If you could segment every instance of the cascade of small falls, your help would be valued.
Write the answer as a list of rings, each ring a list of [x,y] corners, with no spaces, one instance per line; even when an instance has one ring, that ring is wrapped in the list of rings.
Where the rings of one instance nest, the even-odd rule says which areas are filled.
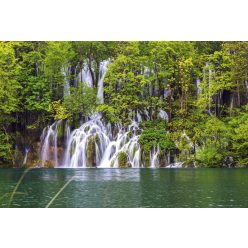
[[[140,146],[138,142],[139,136],[138,134],[137,136],[137,131],[139,130],[138,123],[134,121],[128,126],[128,128],[126,132],[121,124],[117,125],[117,127],[118,131],[117,136],[114,140],[110,141],[107,147],[106,146],[106,151],[104,154],[99,167],[117,167],[119,166],[118,155],[123,154],[123,152],[126,156],[130,167],[141,167],[140,152]]]
[[[65,122],[63,132],[61,131],[63,124],[61,120],[55,122],[51,125],[45,128],[41,136],[41,142],[42,146],[41,153],[41,166],[43,167],[47,161],[51,161],[55,167],[64,167],[77,168],[84,167],[117,168],[120,166],[119,161],[119,156],[121,155],[125,157],[125,165],[128,167],[139,168],[144,166],[141,159],[141,148],[139,143],[139,139],[141,131],[139,127],[139,122],[142,116],[136,117],[139,121],[138,121],[132,120],[130,125],[126,129],[122,124],[118,123],[113,126],[109,123],[105,123],[100,114],[95,114],[89,118],[89,120],[84,123],[78,128],[71,131],[70,125],[68,121]],[[150,167],[158,167],[158,156],[160,152],[159,146],[150,151]],[[58,160],[58,143],[59,135],[64,137],[64,150],[62,159]],[[166,119],[166,115],[163,115]]]
[[[113,168],[121,167],[120,162],[124,163],[126,167],[131,167],[136,168],[143,167],[141,149],[139,143],[139,139],[141,131],[139,127],[139,122],[146,120],[153,120],[146,108],[145,110],[134,113],[130,113],[130,124],[126,129],[120,122],[113,125],[105,122],[100,114],[95,114],[90,117],[78,128],[71,130],[69,120],[64,123],[60,120],[45,128],[41,136],[41,150],[40,155],[42,168],[48,160],[56,167],[70,167],[74,168],[85,167],[93,167],[106,168],[115,167]],[[100,62],[99,72],[97,97],[99,100],[100,104],[104,103],[103,86],[104,79],[110,59]],[[92,87],[94,82],[89,68],[86,64],[79,74],[77,80],[86,83]],[[150,167],[158,167],[158,156],[160,152],[159,146],[150,151]],[[65,86],[64,94],[70,94],[69,83],[67,79],[67,70],[62,70],[65,77]],[[158,117],[165,120],[169,120],[166,111],[160,109],[158,113]],[[62,147],[63,153],[58,159],[58,152]],[[57,143],[63,137],[63,147]]]
[[[124,153],[127,159],[127,162],[130,167],[141,167],[140,153],[140,146],[138,142],[139,136],[137,133],[139,129],[138,123],[134,121],[128,126],[127,130],[120,124],[116,124],[114,128],[116,131],[115,137],[113,134],[111,125],[108,123],[104,123],[100,114],[96,114],[78,128],[71,132],[68,122],[66,124],[64,138],[65,136],[65,148],[64,157],[62,163],[58,163],[58,130],[61,124],[61,121],[57,121],[50,126],[44,129],[41,138],[42,145],[41,154],[41,166],[44,166],[45,162],[50,160],[53,161],[55,167],[71,167],[75,168],[82,167],[119,167],[119,162],[118,155]],[[91,155],[93,155],[93,160],[91,156]]]
[[[67,167],[87,167],[87,156],[88,146],[91,145],[91,150],[95,150],[96,159],[95,166],[99,165],[101,157],[104,152],[110,141],[111,136],[109,130],[110,129],[108,125],[106,127],[102,122],[100,116],[96,116],[91,119],[78,128],[71,132],[71,133],[67,139],[67,146],[65,152],[65,156],[64,161],[62,166]]]

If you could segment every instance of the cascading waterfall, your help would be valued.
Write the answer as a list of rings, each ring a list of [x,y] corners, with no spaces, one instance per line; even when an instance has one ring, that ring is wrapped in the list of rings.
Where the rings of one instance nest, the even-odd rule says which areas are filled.
[[[114,138],[111,125],[103,122],[100,114],[94,116],[77,129],[71,132],[69,126],[68,121],[65,126],[65,142],[66,146],[64,155],[63,162],[59,164],[58,159],[58,129],[62,121],[58,121],[46,128],[45,128],[41,137],[42,142],[41,159],[41,165],[44,166],[45,162],[51,160],[54,162],[54,166],[71,167],[75,168],[80,167],[87,167],[91,166],[98,167],[118,167],[118,155],[121,153],[125,153],[130,167],[141,167],[140,153],[140,146],[138,142],[139,136],[136,132],[139,130],[138,123],[134,121],[130,124],[127,130],[120,124],[115,125],[114,130],[115,128],[117,134]],[[89,159],[92,161],[91,157],[89,158],[93,153],[93,163],[94,164],[90,164]]]
[[[125,154],[128,160],[129,165],[134,168],[137,167],[141,167],[140,152],[140,146],[138,142],[139,136],[138,134],[137,136],[137,130],[139,130],[138,123],[134,121],[129,125],[129,126],[127,131],[125,131],[123,127],[120,125],[118,125],[118,133],[116,139],[111,141],[106,149],[106,152],[105,152],[102,160],[99,167],[118,167],[119,163],[118,162],[118,157],[121,153]]]
[[[43,131],[42,135],[41,136],[42,147],[41,152],[41,165],[44,166],[46,161],[53,160],[54,162],[55,167],[58,166],[58,138],[57,140],[58,132],[58,127],[61,125],[62,121],[63,120],[60,120],[55,122],[50,126],[46,127]]]
[[[111,135],[109,134],[109,130],[102,122],[100,116],[96,116],[82,125],[80,128],[76,129],[69,135],[67,143],[67,147],[65,152],[65,156],[63,166],[66,167],[87,167],[87,155],[88,147],[91,142],[94,150],[95,148],[96,161],[95,166],[99,166],[100,159],[105,150],[109,143]]]
[[[139,143],[139,139],[141,131],[139,127],[139,122],[146,120],[152,120],[152,115],[151,117],[147,109],[130,114],[131,123],[126,129],[122,124],[118,123],[112,126],[108,123],[105,123],[100,114],[96,114],[90,117],[78,128],[72,131],[68,120],[65,124],[60,120],[45,128],[41,136],[41,165],[43,168],[48,160],[56,167],[71,167],[75,168],[82,167],[98,167],[102,168],[107,167],[119,167],[120,157],[124,158],[126,168],[127,167],[139,168],[144,166],[141,160],[142,155]],[[97,97],[101,105],[104,103],[103,86],[104,79],[110,59],[100,62],[99,72]],[[78,76],[78,80],[86,83],[92,87],[93,83],[92,72],[86,64]],[[152,149],[150,156],[150,167],[158,167],[158,156],[160,152],[159,147]],[[65,94],[70,94],[69,83],[67,79],[67,70],[62,70],[65,77]],[[160,109],[158,113],[158,117],[165,120],[169,120],[166,111]],[[57,136],[63,136],[63,147],[58,146],[58,139],[62,138]],[[63,149],[63,154],[62,158],[58,159],[58,150]],[[147,68],[145,73],[151,73]],[[60,130],[60,135],[57,134]]]
[[[55,167],[68,167],[72,168],[87,167],[112,168],[116,168],[120,167],[119,160],[119,156],[125,156],[127,167],[137,168],[144,167],[141,157],[142,157],[139,141],[141,130],[137,121],[132,120],[130,125],[126,128],[120,123],[111,126],[110,123],[105,123],[100,114],[96,114],[78,128],[72,131],[71,130],[68,120],[65,124],[63,133],[61,130],[63,125],[62,121],[57,121],[43,130],[41,138],[42,147],[41,152],[41,166],[45,165],[46,161],[51,161]],[[158,156],[161,148],[157,147],[150,152],[150,167],[158,167],[159,163]],[[58,136],[59,129],[64,138],[63,159],[58,160],[58,144],[59,134]]]

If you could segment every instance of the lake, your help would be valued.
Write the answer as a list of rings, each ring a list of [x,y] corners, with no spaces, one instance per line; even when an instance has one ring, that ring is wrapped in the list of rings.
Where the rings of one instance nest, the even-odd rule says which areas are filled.
[[[32,207],[41,208],[49,205],[49,207],[70,208],[78,207],[95,208],[112,207],[117,208],[121,207],[134,208],[154,208],[158,207],[167,208],[175,207],[179,208],[190,207],[194,208],[223,207],[227,208],[232,207],[248,207],[248,170],[244,169],[32,169],[26,173],[11,201],[11,194],[25,170],[21,169],[0,169],[0,207]]]

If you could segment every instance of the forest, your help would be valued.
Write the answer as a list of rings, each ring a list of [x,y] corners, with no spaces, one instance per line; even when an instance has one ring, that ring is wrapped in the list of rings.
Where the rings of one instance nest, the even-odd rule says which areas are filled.
[[[97,167],[101,164],[109,163],[110,167],[165,167],[171,164],[180,164],[184,167],[248,167],[248,42],[198,41],[65,41],[33,41],[27,42],[1,41],[0,46],[0,167],[43,167],[50,168],[69,163],[73,167]]]

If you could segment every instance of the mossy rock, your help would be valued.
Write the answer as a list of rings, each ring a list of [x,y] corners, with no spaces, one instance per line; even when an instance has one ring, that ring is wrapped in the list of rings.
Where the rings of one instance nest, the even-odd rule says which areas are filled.
[[[111,161],[110,167],[113,168],[114,166],[114,161]]]
[[[54,168],[53,162],[51,160],[47,160],[46,162],[45,160],[44,167],[45,168],[50,168],[48,169],[53,168]]]
[[[64,124],[63,126],[61,122],[59,125],[58,123],[57,130],[57,137],[59,138],[63,138],[64,134]]]
[[[118,167],[121,168],[130,168],[131,166],[130,162],[129,162],[127,153],[125,152],[121,152],[117,155],[118,157]]]
[[[87,167],[96,167],[96,144],[98,145],[100,144],[100,140],[98,135],[92,135],[88,140],[86,155],[87,159]]]
[[[195,159],[193,158],[188,158],[188,159],[184,161],[182,167],[185,168],[191,168],[195,167]]]
[[[142,160],[144,164],[144,167],[150,167],[151,160],[150,159],[150,152],[143,150],[142,155]]]
[[[27,162],[27,163],[22,165],[22,168],[30,168],[39,167],[39,166],[41,163],[42,162],[38,159],[34,160],[32,160],[31,162],[31,160]]]
[[[165,167],[165,166],[167,163],[167,158],[164,153],[160,152],[158,156],[158,167]]]

